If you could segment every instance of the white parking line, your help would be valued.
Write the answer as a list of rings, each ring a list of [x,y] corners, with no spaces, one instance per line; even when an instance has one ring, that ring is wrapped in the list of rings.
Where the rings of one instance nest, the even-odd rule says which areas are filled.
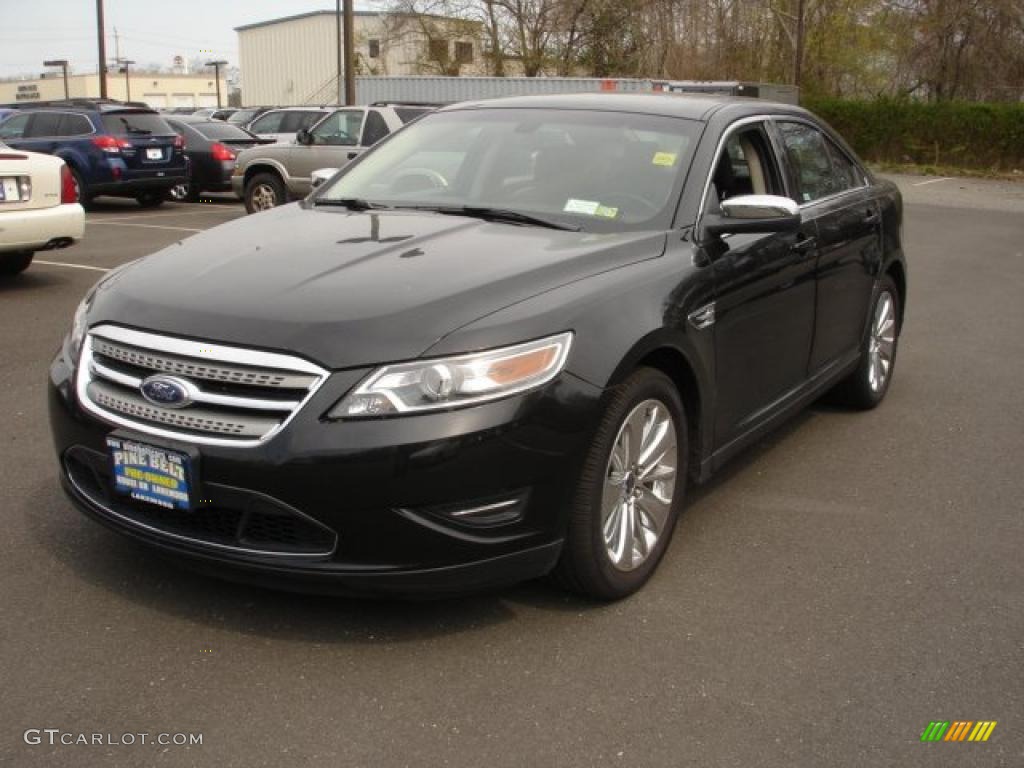
[[[104,268],[81,264],[76,264],[34,259],[33,261],[33,265],[41,265],[65,267],[69,268],[106,272],[110,271],[110,268]]]
[[[127,227],[148,228],[166,230],[183,231],[197,233],[205,231],[204,229],[189,228],[173,226],[156,225],[148,224],[140,224],[99,220],[101,221],[88,221],[87,219],[86,224],[97,225],[103,225]]]
[[[141,219],[149,220],[155,218],[168,218],[208,214],[217,215],[224,215],[224,211],[197,210],[192,211],[183,211],[153,214],[119,215],[107,217],[94,214],[87,217],[87,221],[97,221],[101,222],[110,221],[133,221]],[[223,208],[230,208],[227,206],[219,206]]]
[[[951,180],[951,177],[943,177],[941,178],[933,179],[915,183],[911,186],[921,186],[940,182],[944,181]]]

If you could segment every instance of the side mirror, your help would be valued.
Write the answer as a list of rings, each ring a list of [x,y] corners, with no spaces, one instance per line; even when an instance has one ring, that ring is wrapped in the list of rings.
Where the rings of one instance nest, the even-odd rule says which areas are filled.
[[[705,215],[702,223],[705,234],[712,236],[727,234],[750,233],[766,233],[795,231],[801,225],[801,216],[798,204],[789,198],[771,195],[743,195],[721,201],[721,213]]]
[[[316,189],[335,175],[339,169],[335,168],[323,168],[313,171],[311,177],[311,184],[313,189]]]
[[[303,145],[308,145],[312,144],[312,136],[310,132],[307,128],[301,128],[296,133],[296,143]]]

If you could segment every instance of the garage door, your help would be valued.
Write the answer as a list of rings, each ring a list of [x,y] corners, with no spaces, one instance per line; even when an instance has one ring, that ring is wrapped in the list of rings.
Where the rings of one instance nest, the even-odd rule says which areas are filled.
[[[176,93],[171,95],[171,100],[170,107],[191,107],[196,106],[194,102],[193,94],[189,93]]]
[[[163,93],[158,93],[152,94],[148,93],[143,95],[142,101],[149,105],[150,107],[155,109],[164,108],[167,106],[167,94]]]
[[[201,107],[217,107],[217,100],[216,93],[200,93],[198,96],[198,105]]]

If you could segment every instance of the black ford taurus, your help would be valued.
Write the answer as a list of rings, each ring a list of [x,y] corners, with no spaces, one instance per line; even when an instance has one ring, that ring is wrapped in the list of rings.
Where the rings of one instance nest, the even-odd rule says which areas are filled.
[[[899,192],[868,172],[841,138],[806,111],[791,106],[729,98],[599,94],[516,98],[457,105],[428,115],[376,146],[301,202],[215,228],[110,273],[88,294],[50,371],[51,422],[65,490],[82,511],[118,531],[219,574],[280,587],[358,593],[444,594],[491,587],[553,572],[567,587],[601,598],[625,597],[647,581],[669,544],[688,483],[704,481],[737,451],[828,390],[855,408],[874,408],[889,388],[906,297]]]

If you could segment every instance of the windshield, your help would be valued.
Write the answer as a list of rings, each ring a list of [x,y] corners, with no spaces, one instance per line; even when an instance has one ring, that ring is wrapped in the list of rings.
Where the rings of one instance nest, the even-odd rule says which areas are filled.
[[[151,135],[170,135],[174,133],[163,117],[155,113],[143,112],[107,112],[100,117],[106,132],[117,135],[126,134]]]
[[[431,113],[379,145],[316,197],[321,200],[363,200],[369,203],[402,208],[433,207],[448,209],[461,206],[496,208],[530,214],[595,232],[667,226],[701,124],[676,118],[616,112],[494,108]]]

